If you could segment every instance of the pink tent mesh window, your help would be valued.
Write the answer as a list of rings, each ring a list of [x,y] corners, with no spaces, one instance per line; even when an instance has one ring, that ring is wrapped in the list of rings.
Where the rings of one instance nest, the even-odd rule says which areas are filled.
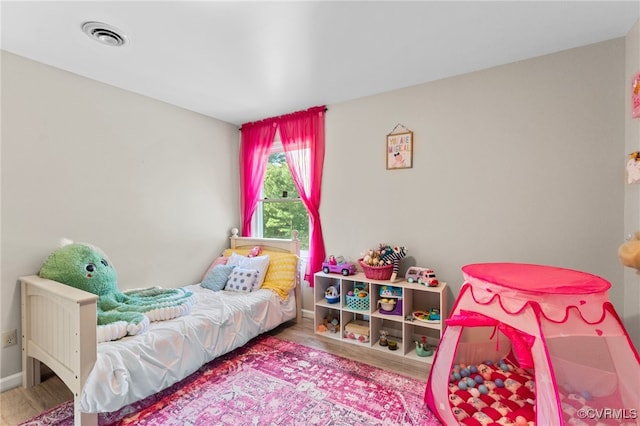
[[[504,425],[638,425],[640,413],[640,358],[607,296],[611,284],[602,278],[586,273],[557,267],[511,263],[470,264],[462,268],[465,280],[450,316],[432,366],[425,393],[425,400],[432,411],[447,425],[460,424],[471,426]]]

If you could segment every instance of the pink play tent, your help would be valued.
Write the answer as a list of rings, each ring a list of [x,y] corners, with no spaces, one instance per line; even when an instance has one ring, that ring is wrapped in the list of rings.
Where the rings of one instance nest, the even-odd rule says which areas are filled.
[[[425,402],[444,424],[478,426],[513,424],[546,426],[565,425],[638,425],[640,416],[640,358],[607,296],[610,283],[602,278],[587,273],[555,267],[512,263],[469,264],[462,268],[465,282],[455,303],[433,362],[425,393]]]

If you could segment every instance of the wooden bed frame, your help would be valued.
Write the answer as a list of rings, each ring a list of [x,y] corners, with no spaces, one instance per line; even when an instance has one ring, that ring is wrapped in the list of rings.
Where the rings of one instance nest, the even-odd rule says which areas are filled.
[[[74,425],[98,425],[97,413],[80,413],[78,401],[86,380],[94,365],[97,357],[97,338],[96,321],[98,296],[64,284],[34,275],[19,278],[21,286],[22,328],[22,345],[23,387],[31,387],[40,382],[40,363],[44,363],[67,385],[74,395]],[[238,236],[238,230],[233,228],[229,248],[234,249],[249,248],[260,246],[267,250],[294,253],[299,256],[298,231],[293,231],[292,239],[263,239]],[[300,270],[296,275],[295,297],[296,303],[296,321],[301,321],[301,306]]]

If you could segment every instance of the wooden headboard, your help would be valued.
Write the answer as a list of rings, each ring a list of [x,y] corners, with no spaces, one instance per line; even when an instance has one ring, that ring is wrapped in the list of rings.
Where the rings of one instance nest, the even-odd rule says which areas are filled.
[[[231,229],[230,248],[234,249],[251,248],[257,246],[259,246],[265,249],[292,253],[299,257],[300,254],[300,246],[298,236],[298,231],[292,230],[292,239],[257,238],[251,237],[242,237],[238,235],[239,230],[236,228]]]

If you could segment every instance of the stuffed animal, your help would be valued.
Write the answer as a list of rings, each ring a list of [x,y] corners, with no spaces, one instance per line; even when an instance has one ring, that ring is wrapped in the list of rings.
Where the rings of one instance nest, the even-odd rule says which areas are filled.
[[[262,252],[262,248],[259,246],[254,246],[250,251],[247,256],[250,257],[255,257],[259,256]]]
[[[397,277],[399,270],[399,261],[406,256],[406,248],[403,246],[396,246],[391,249],[388,245],[386,250],[381,256],[381,262],[388,264],[392,264],[394,265],[391,278],[390,279],[391,281],[395,281]]]
[[[156,287],[120,292],[117,283],[117,273],[107,256],[97,247],[84,243],[74,243],[68,240],[64,240],[61,247],[53,251],[42,265],[39,273],[40,277],[53,280],[88,292],[98,295],[97,308],[98,341],[116,340],[127,335],[134,335],[142,333],[148,329],[150,321],[166,320],[189,313],[192,302],[192,293],[181,288],[163,289]]]
[[[398,262],[398,261],[406,256],[406,248],[403,246],[396,246],[392,248],[388,246],[384,249],[384,253],[380,257],[382,262],[386,264],[394,264]]]
[[[619,257],[623,265],[633,268],[637,269],[640,274],[640,231],[636,232],[634,237],[620,246],[618,252]]]
[[[366,265],[373,266],[381,266],[380,254],[379,251],[375,250],[366,250],[362,255],[362,260]]]

